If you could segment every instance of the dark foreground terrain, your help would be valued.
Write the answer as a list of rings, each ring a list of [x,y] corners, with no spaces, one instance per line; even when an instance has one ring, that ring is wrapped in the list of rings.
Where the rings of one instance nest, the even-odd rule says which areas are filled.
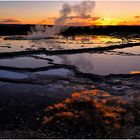
[[[4,70],[12,73],[7,77],[0,77],[0,82],[0,138],[140,138],[140,118],[139,120],[140,112],[140,106],[139,102],[140,98],[139,94],[140,90],[140,75],[135,73],[131,74],[120,74],[104,76],[95,75],[90,73],[82,73],[74,66],[53,63],[53,60],[45,58],[45,60],[50,66],[39,68],[4,67],[0,67],[1,71]],[[28,77],[22,77],[12,75],[15,73],[28,73]],[[41,57],[35,57],[35,59],[44,59]]]
[[[114,38],[110,40],[106,39],[105,46],[101,47],[92,47],[84,48],[83,45],[95,45],[94,42],[79,44],[75,42],[74,46],[81,46],[73,48],[68,43],[62,42],[61,45],[66,44],[66,46],[71,48],[66,50],[62,48],[58,50],[48,49],[46,46],[48,42],[43,47],[39,48],[38,44],[44,40],[35,41],[19,40],[8,40],[9,36],[5,41],[1,36],[0,59],[0,138],[14,138],[18,139],[23,138],[102,138],[140,138],[140,73],[139,60],[140,54],[139,50],[140,44],[138,31],[139,27],[117,27],[113,26],[104,28],[97,29],[97,33],[102,34],[104,30],[108,34],[112,33],[120,38],[122,33],[123,37],[123,43],[118,42],[118,38],[115,38],[116,44],[111,43]],[[30,27],[29,25],[0,25],[0,33],[4,35],[15,34],[26,34]],[[80,29],[85,29],[85,34],[90,32],[87,27],[74,27],[70,30],[67,30],[64,34],[69,32],[75,29],[75,34],[80,33]]]
[[[5,82],[0,82],[0,97],[0,138],[140,138],[140,118],[139,120],[140,112],[140,106],[139,102],[140,98],[139,94],[140,90],[140,75],[121,75],[103,76],[99,76],[90,75],[90,80],[88,75],[80,73],[80,78],[78,75],[62,76],[52,76],[34,77],[30,79],[12,80]]]

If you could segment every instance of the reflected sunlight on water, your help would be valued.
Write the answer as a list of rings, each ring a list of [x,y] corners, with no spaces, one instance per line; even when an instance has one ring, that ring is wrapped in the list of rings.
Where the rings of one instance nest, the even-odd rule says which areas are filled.
[[[0,52],[8,52],[19,51],[23,51],[30,48],[31,50],[35,50],[41,48],[45,48],[48,50],[52,50],[69,49],[77,49],[83,47],[81,48],[98,47],[103,47],[111,45],[118,44],[126,43],[127,41],[123,39],[121,39],[111,36],[101,36],[97,35],[99,36],[79,36],[65,37],[59,36],[55,39],[46,39],[30,40],[20,39],[20,35],[19,37],[19,41],[17,37],[17,39],[12,39],[8,40],[7,38],[5,41],[4,37],[0,38]],[[1,47],[7,45],[7,43],[10,48],[6,47]]]
[[[139,46],[131,47],[120,49],[115,49],[116,52],[89,53],[83,53],[68,55],[64,55],[46,56],[45,54],[45,58],[47,57],[51,59],[56,63],[60,64],[73,65],[77,67],[81,72],[88,73],[92,73],[100,75],[117,74],[127,74],[131,71],[139,71],[140,67],[139,62],[139,55],[135,55],[136,54],[140,54],[140,48]],[[128,42],[132,40],[132,42],[138,41],[137,39],[133,39],[133,38],[128,40],[123,38],[119,38],[111,36],[102,36],[96,35],[98,36],[73,36],[65,37],[59,36],[59,38],[53,39],[28,40],[4,40],[4,37],[0,38],[0,52],[7,52],[24,51],[28,51],[37,50],[41,48],[45,48],[48,50],[66,50],[82,48],[99,47],[103,47],[112,45],[116,44],[120,44]],[[11,59],[1,60],[0,65],[9,66],[21,65],[23,61],[23,59],[13,58],[15,59]],[[45,60],[40,60],[29,58],[27,58],[24,63],[25,64],[26,63],[28,67],[29,61],[31,66],[32,61],[38,67],[43,64],[44,67],[44,64],[49,65],[48,63],[45,63]],[[123,52],[134,53],[134,55],[127,54],[124,55]]]

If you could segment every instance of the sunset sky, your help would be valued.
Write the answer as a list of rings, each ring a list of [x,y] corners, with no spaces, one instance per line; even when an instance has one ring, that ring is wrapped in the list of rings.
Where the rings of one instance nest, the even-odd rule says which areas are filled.
[[[55,19],[59,16],[59,11],[64,3],[66,3],[66,2],[57,1],[43,1],[45,2],[37,1],[25,1],[6,1],[8,2],[0,1],[0,23],[3,24],[53,24]],[[92,18],[86,19],[73,19],[77,26],[78,25],[140,25],[140,1],[97,1],[96,4],[95,8],[92,12]],[[67,3],[71,4],[77,3],[75,2],[67,2]]]

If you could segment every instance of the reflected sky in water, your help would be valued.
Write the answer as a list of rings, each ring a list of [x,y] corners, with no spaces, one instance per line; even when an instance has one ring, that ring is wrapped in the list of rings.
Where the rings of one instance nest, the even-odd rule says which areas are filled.
[[[140,54],[140,46],[134,47],[136,46],[127,48],[119,49],[115,49],[114,52],[98,53],[85,53],[69,55],[64,55],[50,56],[40,55],[41,57],[50,58],[54,60],[54,63],[72,65],[76,66],[79,70],[85,73],[92,73],[101,75],[116,74],[127,74],[131,72],[132,71],[140,71],[139,58],[140,56],[136,56],[135,54]],[[41,48],[45,48],[49,50],[71,49],[82,48],[99,47],[109,46],[111,45],[124,43],[131,42],[137,42],[140,40],[136,38],[132,39],[118,38],[110,36],[79,36],[63,38],[59,35],[59,39],[52,39],[46,40],[48,39],[36,40],[3,40],[3,38],[0,38],[0,52],[12,51],[22,51],[27,49],[35,50]],[[40,59],[36,59],[29,57],[24,57],[20,58],[17,58],[1,60],[0,65],[3,66],[8,66],[27,67],[33,67],[50,66],[50,64],[45,60]],[[132,53],[135,55],[124,55],[123,53]],[[119,54],[119,52],[122,52],[122,54]],[[10,46],[11,48],[8,47]]]
[[[52,50],[69,49],[85,48],[94,47],[103,47],[111,45],[118,44],[127,43],[128,41],[127,39],[114,37],[110,36],[81,36],[69,37],[65,38],[60,36],[57,37],[59,38],[54,39],[50,39],[32,40],[21,40],[16,39],[4,40],[4,37],[0,38],[0,52],[8,52],[19,51],[23,51],[30,48],[30,49],[35,50],[39,49],[40,48],[45,48],[48,50]],[[132,40],[132,42],[137,42],[137,40]]]
[[[4,37],[0,38],[0,52],[9,52],[20,51],[24,51],[27,47],[28,49],[30,45],[31,45],[29,41],[27,40],[4,40]]]
[[[0,78],[4,78],[15,79],[23,79],[28,77],[28,75],[23,73],[13,72],[8,71],[4,70],[0,70]]]
[[[62,64],[73,65],[77,67],[78,67],[79,70],[85,73],[92,73],[102,75],[114,74],[118,74],[122,73],[123,74],[127,74],[131,71],[138,71],[140,70],[139,59],[140,61],[140,56],[128,56],[114,55],[116,54],[112,55],[110,53],[104,54],[105,53],[100,54],[94,53],[81,53],[83,54],[67,55],[51,56],[47,57],[50,58],[54,59],[54,62]]]
[[[17,57],[19,58],[7,59],[1,59],[0,62],[0,66],[8,66],[13,67],[28,68],[34,68],[41,67],[50,66],[52,65],[47,63],[49,62],[45,60],[36,59],[32,57]]]
[[[115,49],[112,51],[120,52],[129,53],[136,54],[140,54],[140,46],[132,46],[134,47],[130,47],[121,49]]]

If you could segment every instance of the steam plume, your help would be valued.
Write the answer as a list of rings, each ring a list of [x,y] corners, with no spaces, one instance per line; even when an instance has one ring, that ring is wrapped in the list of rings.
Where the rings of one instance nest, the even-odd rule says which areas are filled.
[[[84,1],[79,3],[78,3],[74,5],[71,5],[67,3],[63,4],[62,9],[60,11],[60,17],[59,17],[55,20],[54,25],[53,27],[44,26],[42,25],[38,25],[31,29],[31,33],[30,31],[27,37],[27,38],[31,39],[38,38],[46,38],[51,37],[60,33],[64,27],[63,25],[67,25],[71,24],[66,22],[70,19],[77,18],[86,19],[91,18],[91,14],[94,9],[95,5],[95,2],[93,1]],[[70,15],[74,14],[74,16],[72,16]]]

